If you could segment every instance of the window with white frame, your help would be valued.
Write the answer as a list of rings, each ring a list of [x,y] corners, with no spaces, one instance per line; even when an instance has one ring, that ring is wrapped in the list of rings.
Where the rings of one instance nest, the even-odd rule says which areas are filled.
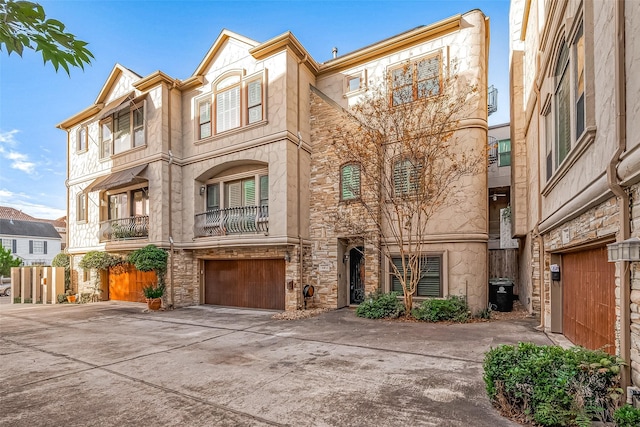
[[[76,149],[77,152],[83,152],[87,151],[88,147],[88,130],[86,126],[81,126],[78,130],[77,132]]]
[[[563,39],[558,48],[554,59],[553,78],[553,90],[550,95],[551,101],[543,110],[546,145],[546,177],[548,181],[569,155],[586,130],[586,111],[585,94],[586,90],[585,73],[585,42],[583,22],[580,22],[575,33],[571,38]]]
[[[265,86],[263,73],[246,77],[239,72],[234,74],[228,75],[215,84],[213,88],[213,96],[208,95],[195,101],[197,130],[196,135],[199,140],[247,125],[258,123],[264,120],[265,113],[264,102]]]
[[[76,201],[76,219],[79,223],[87,220],[87,194],[83,192],[79,192],[77,196]]]
[[[394,106],[400,105],[440,94],[442,81],[441,70],[441,56],[439,53],[391,69],[389,77],[391,88],[391,104]]]
[[[47,254],[47,241],[37,240],[29,240],[29,254]]]
[[[503,140],[498,140],[498,167],[511,166],[511,146],[510,139]]]
[[[128,108],[120,109],[100,122],[100,158],[106,158],[113,154],[118,154],[134,148],[146,145],[145,128],[145,100],[132,105]]]
[[[269,184],[268,175],[262,171],[256,174],[247,174],[243,177],[234,176],[228,179],[224,178],[211,183],[206,186],[206,211],[216,211],[221,209],[254,206],[268,207],[269,203]]]
[[[436,256],[425,256],[421,258],[420,267],[421,271],[420,278],[417,285],[416,296],[423,297],[443,297],[442,284],[442,256],[438,255]],[[397,276],[393,274],[394,270],[393,267],[390,267],[391,275],[390,273],[391,291],[403,292],[402,286]],[[392,262],[401,276],[405,273],[402,265],[402,257],[393,257]]]
[[[123,219],[133,217],[149,216],[149,196],[148,187],[141,188],[123,191],[115,194],[108,194],[108,219],[110,220]]]
[[[15,239],[2,239],[1,243],[3,248],[10,251],[12,253],[16,253],[17,251],[17,240]]]

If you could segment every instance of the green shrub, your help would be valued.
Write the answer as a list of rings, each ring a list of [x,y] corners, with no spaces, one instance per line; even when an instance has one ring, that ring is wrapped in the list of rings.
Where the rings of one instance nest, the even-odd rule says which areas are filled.
[[[360,304],[356,310],[356,316],[374,319],[387,318],[397,318],[405,312],[404,304],[398,299],[399,294],[396,292],[392,292],[388,294],[378,292],[372,293]]]
[[[150,299],[160,298],[163,296],[164,292],[164,287],[162,286],[156,286],[152,284],[148,285],[143,287],[143,293],[145,297],[145,298]]]
[[[496,407],[504,413],[542,425],[588,425],[591,419],[598,419],[605,422],[612,421],[614,411],[623,392],[619,387],[620,379],[619,375],[623,361],[601,351],[594,351],[576,347],[566,350],[556,346],[540,346],[530,343],[521,343],[516,346],[502,345],[486,353],[483,365],[487,393]]]
[[[640,408],[635,408],[632,406],[627,404],[617,409],[614,413],[614,419],[617,427],[635,427],[640,426]]]
[[[419,320],[431,322],[445,321],[466,322],[469,318],[469,311],[466,298],[458,296],[450,296],[445,299],[429,299],[425,300],[418,306],[412,310],[413,317]]]
[[[58,294],[57,297],[57,302],[61,304],[67,301],[66,296],[66,294]]]
[[[134,251],[128,256],[128,260],[137,270],[146,272],[153,271],[156,273],[160,287],[164,287],[164,279],[166,274],[167,268],[168,252],[151,244]]]

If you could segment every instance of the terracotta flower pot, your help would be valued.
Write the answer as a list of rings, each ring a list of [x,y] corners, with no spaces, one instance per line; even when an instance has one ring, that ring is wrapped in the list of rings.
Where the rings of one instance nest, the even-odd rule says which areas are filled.
[[[76,296],[74,295],[70,295],[66,296],[67,301],[70,303],[75,303],[76,301]]]
[[[147,303],[148,307],[149,310],[156,311],[160,309],[161,308],[162,300],[161,298],[154,298],[150,299],[147,299]]]

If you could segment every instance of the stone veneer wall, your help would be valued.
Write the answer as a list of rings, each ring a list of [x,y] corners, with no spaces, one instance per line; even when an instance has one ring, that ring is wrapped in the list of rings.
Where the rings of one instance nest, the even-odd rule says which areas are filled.
[[[640,387],[640,263],[630,263],[631,284],[630,303],[630,353],[631,359],[630,363],[631,371],[631,378],[633,383],[636,387]],[[640,237],[640,185],[635,185],[629,190],[631,209],[631,237]],[[616,290],[616,299],[618,302],[620,293],[618,287]],[[616,271],[619,278],[620,272]],[[616,284],[619,286],[619,279]]]
[[[369,293],[380,289],[380,261],[377,234],[369,235],[366,241],[341,225],[340,218],[354,214],[360,215],[357,203],[348,204],[340,201],[340,167],[344,161],[338,157],[333,146],[334,132],[339,123],[345,124],[342,107],[313,89],[310,96],[311,108],[311,133],[312,149],[310,183],[310,237],[313,242],[313,250],[309,277],[319,297],[319,306],[335,309],[338,305],[338,278],[339,270],[346,274],[345,268],[342,264],[342,260],[338,260],[338,245],[343,241],[357,239],[364,240],[365,264],[365,292]],[[361,192],[365,198],[367,191],[365,177],[361,177]],[[368,231],[374,229],[369,226]]]

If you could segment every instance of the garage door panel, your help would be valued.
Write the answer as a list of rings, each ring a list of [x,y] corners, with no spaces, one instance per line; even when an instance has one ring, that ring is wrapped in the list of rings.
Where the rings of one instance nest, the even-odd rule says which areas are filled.
[[[575,344],[594,349],[605,347],[607,352],[614,353],[615,289],[615,265],[607,261],[606,246],[562,255],[563,275],[563,334]]]
[[[208,304],[256,308],[284,310],[285,267],[284,260],[280,259],[261,260],[239,260],[205,261],[205,303]]]

